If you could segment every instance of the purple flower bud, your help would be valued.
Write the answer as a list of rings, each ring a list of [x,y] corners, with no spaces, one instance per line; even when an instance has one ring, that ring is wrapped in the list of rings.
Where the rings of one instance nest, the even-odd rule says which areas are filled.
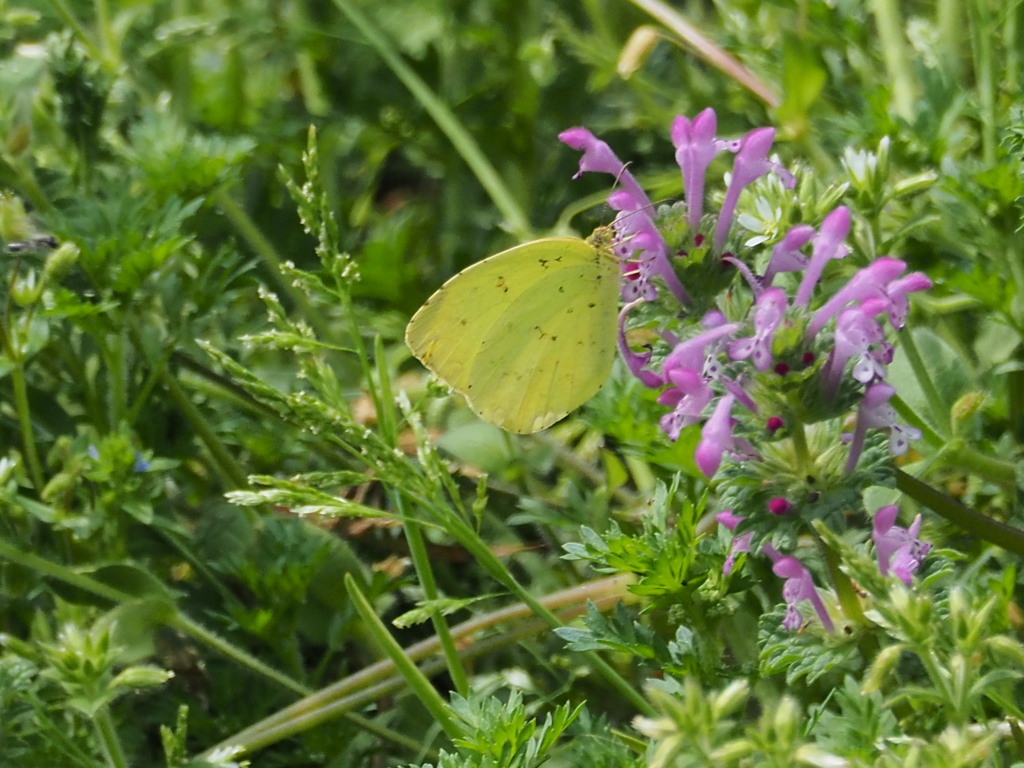
[[[768,501],[768,511],[772,514],[778,516],[783,516],[788,514],[793,511],[793,505],[786,499],[782,497],[774,497]]]
[[[715,516],[716,521],[731,531],[735,531],[738,524],[746,517],[734,514],[732,510],[724,510]]]

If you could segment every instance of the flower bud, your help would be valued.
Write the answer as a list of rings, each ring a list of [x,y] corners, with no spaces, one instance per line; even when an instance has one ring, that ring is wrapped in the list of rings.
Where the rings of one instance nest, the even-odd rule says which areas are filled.
[[[903,649],[903,645],[897,644],[884,648],[876,657],[866,676],[861,692],[866,695],[878,691],[900,659]]]
[[[141,688],[153,687],[161,685],[174,676],[173,672],[152,666],[140,665],[126,668],[111,681],[111,687],[123,687],[136,689]]]
[[[11,286],[11,297],[19,306],[26,307],[34,305],[39,299],[42,293],[43,287],[42,281],[38,280],[35,270],[29,270],[23,274],[19,275]]]
[[[642,25],[634,30],[623,47],[619,56],[616,67],[618,75],[625,80],[630,78],[637,70],[641,68],[657,43],[660,36],[658,30],[650,25]]]
[[[64,242],[47,257],[44,266],[44,283],[58,282],[67,275],[78,261],[80,252],[76,244],[69,242]]]

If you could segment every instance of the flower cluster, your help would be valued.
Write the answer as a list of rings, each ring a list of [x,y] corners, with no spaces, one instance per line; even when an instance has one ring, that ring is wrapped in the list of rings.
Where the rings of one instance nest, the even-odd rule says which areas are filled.
[[[582,153],[578,171],[608,173],[618,182],[607,203],[616,211],[614,251],[623,264],[622,310],[619,327],[619,349],[633,376],[660,392],[661,428],[674,441],[690,428],[700,430],[693,460],[704,476],[718,478],[730,510],[728,527],[744,526],[734,541],[734,554],[759,544],[783,579],[790,608],[803,599],[820,606],[808,572],[794,558],[782,555],[768,539],[777,534],[780,519],[835,515],[878,479],[878,467],[905,453],[920,432],[899,422],[890,401],[896,390],[885,378],[895,350],[886,331],[903,329],[908,311],[908,295],[932,285],[922,273],[907,273],[904,261],[881,256],[837,279],[829,265],[850,255],[851,211],[839,204],[815,226],[798,220],[797,178],[770,154],[775,129],[758,127],[739,140],[718,139],[716,115],[710,107],[692,119],[677,116],[670,132],[686,198],[680,203],[656,207],[624,164],[608,145],[580,126],[561,133],[560,140]],[[901,530],[887,507],[876,516],[876,545],[882,572],[908,578],[929,548],[916,540],[919,523]],[[735,155],[717,213],[704,211],[709,166],[721,152]],[[888,524],[879,535],[878,517]]]

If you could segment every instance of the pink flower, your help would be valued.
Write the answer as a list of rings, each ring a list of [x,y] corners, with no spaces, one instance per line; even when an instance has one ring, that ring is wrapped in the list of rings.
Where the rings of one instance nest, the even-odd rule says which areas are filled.
[[[918,536],[922,521],[920,513],[915,518],[908,529],[894,524],[900,509],[895,504],[880,508],[875,514],[872,537],[875,544],[879,570],[884,577],[891,572],[909,586],[913,574],[919,567],[931,548],[931,543],[920,540]]]

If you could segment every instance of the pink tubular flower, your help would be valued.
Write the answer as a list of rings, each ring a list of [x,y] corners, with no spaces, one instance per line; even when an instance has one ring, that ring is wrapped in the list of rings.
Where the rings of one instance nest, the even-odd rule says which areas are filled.
[[[607,143],[597,138],[588,130],[582,127],[573,127],[559,134],[558,139],[577,151],[582,151],[578,171],[573,178],[579,178],[584,172],[602,172],[612,175],[636,201],[638,208],[650,208],[651,203],[643,189],[629,171],[626,165],[616,156]]]
[[[715,327],[693,338],[678,344],[666,359],[662,368],[663,383],[671,386],[657,398],[660,404],[672,406],[674,410],[661,418],[660,425],[672,440],[676,440],[683,428],[700,421],[704,409],[714,397],[714,393],[708,385],[704,369],[708,347],[713,345],[720,339],[734,332],[738,326],[734,323]]]
[[[903,329],[909,309],[907,294],[932,288],[932,281],[922,273],[913,273],[893,281],[888,287],[886,292],[890,301],[889,312],[890,323],[896,330]]]
[[[586,172],[601,172],[611,174],[622,187],[609,197],[609,205],[620,212],[613,225],[620,245],[616,250],[621,259],[637,262],[636,280],[626,281],[624,288],[624,298],[628,301],[639,296],[651,301],[657,293],[649,280],[655,275],[661,278],[675,297],[683,304],[690,304],[690,299],[671,267],[668,257],[668,248],[652,219],[653,205],[643,189],[622,162],[605,142],[598,139],[586,128],[574,127],[559,133],[559,139],[573,149],[583,152],[575,178]]]
[[[889,302],[885,287],[902,274],[906,267],[905,261],[882,256],[857,272],[843,287],[815,312],[807,328],[807,337],[811,338],[819,332],[829,320],[849,304],[856,301],[862,301],[872,298],[881,298]]]
[[[809,258],[800,251],[814,236],[816,231],[810,225],[800,224],[791,228],[779,243],[774,247],[770,261],[761,282],[765,287],[770,286],[776,274],[784,272],[798,271],[806,268]]]
[[[703,207],[704,184],[707,169],[714,158],[724,147],[724,143],[716,139],[717,118],[713,109],[707,107],[691,121],[683,115],[675,117],[671,127],[671,138],[676,150],[675,157],[682,173],[687,211],[687,221],[692,232],[698,233]]]
[[[884,378],[887,364],[892,360],[893,348],[885,339],[882,327],[874,317],[885,310],[884,302],[876,299],[869,299],[861,304],[842,310],[837,321],[835,332],[835,345],[832,351],[824,374],[826,379],[826,390],[831,396],[838,388],[848,360],[855,358],[852,375],[855,380],[863,384]]]
[[[699,372],[679,367],[665,372],[666,377],[670,380],[673,386],[662,393],[657,400],[659,404],[673,407],[672,411],[661,417],[659,424],[672,441],[677,440],[682,429],[700,421],[705,407],[713,400],[714,392],[705,382]]]
[[[698,467],[705,476],[712,477],[717,471],[720,465],[725,451],[734,449],[734,443],[732,435],[732,426],[731,409],[735,399],[730,393],[720,398],[712,414],[708,419],[702,431],[702,438],[695,452],[695,460]]]
[[[714,235],[713,244],[716,251],[721,251],[724,246],[742,190],[759,178],[774,170],[783,178],[783,182],[789,189],[796,183],[791,174],[779,165],[768,159],[768,154],[775,136],[775,128],[765,127],[752,130],[742,140],[735,159],[731,180],[719,216]]]
[[[889,449],[892,456],[900,456],[906,453],[909,448],[909,442],[921,438],[921,431],[915,428],[897,423],[895,409],[887,402],[895,393],[895,388],[884,382],[876,382],[868,386],[858,410],[855,430],[851,439],[850,451],[845,468],[847,473],[851,473],[856,466],[862,451],[867,430],[873,428],[886,428],[890,429]]]
[[[787,605],[786,615],[783,621],[783,627],[793,632],[801,627],[804,619],[796,605],[805,600],[809,601],[817,614],[825,630],[830,633],[834,631],[834,625],[817,591],[810,573],[797,558],[790,556],[783,556],[769,544],[764,544],[761,549],[773,560],[773,572],[784,580],[782,593]]]
[[[737,556],[751,551],[751,542],[753,535],[753,530],[745,533],[734,536],[727,557],[723,564],[723,575],[728,576],[733,570]],[[735,531],[736,527],[745,518],[733,514],[731,510],[726,510],[716,515],[716,520],[731,531]]]
[[[813,290],[820,280],[825,266],[829,260],[844,258],[849,251],[843,242],[850,230],[850,212],[845,206],[839,206],[825,217],[813,242],[812,255],[793,301],[793,306],[806,307],[810,301]],[[810,338],[815,333],[809,333]]]
[[[896,504],[880,508],[875,514],[872,537],[875,544],[879,570],[884,577],[891,572],[909,586],[913,573],[919,568],[924,558],[931,549],[931,543],[920,540],[918,536],[922,522],[920,513],[915,518],[908,529],[894,524],[899,510]]]
[[[756,370],[765,371],[771,367],[773,361],[772,350],[772,341],[775,330],[782,321],[787,305],[785,293],[780,288],[768,288],[758,297],[753,314],[754,336],[735,340],[729,346],[729,356],[734,360],[751,359]]]

